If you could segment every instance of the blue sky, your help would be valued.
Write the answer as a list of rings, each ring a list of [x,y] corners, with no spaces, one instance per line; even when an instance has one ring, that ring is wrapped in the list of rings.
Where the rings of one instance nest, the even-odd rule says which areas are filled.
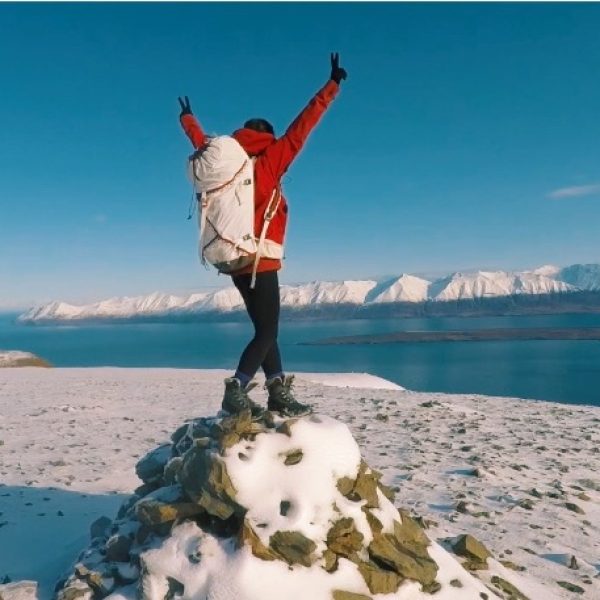
[[[52,299],[79,301],[159,290],[183,293],[229,283],[201,267],[197,261],[195,224],[186,220],[190,189],[183,167],[190,148],[178,125],[177,95],[187,94],[208,132],[229,133],[251,116],[266,116],[281,133],[329,76],[329,51],[338,50],[350,77],[283,183],[291,206],[284,282],[353,278],[411,272],[435,272],[482,267],[526,268],[544,263],[600,262],[600,4],[103,4],[0,4],[0,306],[23,306]]]

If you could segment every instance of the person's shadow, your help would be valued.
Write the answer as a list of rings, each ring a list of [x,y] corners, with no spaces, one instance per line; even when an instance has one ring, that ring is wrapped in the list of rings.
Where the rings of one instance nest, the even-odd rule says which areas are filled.
[[[0,485],[0,583],[7,581],[32,580],[38,582],[38,600],[49,600],[54,597],[54,588],[58,580],[68,573],[80,554],[90,543],[90,525],[102,515],[114,520],[120,506],[127,496],[120,494],[94,495],[89,493],[53,488]]]

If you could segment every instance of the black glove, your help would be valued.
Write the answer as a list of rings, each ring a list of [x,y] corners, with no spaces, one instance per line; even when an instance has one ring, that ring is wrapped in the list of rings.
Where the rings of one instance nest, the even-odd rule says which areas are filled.
[[[186,95],[183,100],[180,96],[178,99],[181,109],[180,117],[181,117],[188,114],[192,114],[192,111],[189,99]]]
[[[334,81],[339,85],[341,81],[347,78],[347,71],[339,66],[339,53],[332,53],[330,59],[331,57],[331,74],[330,78]]]

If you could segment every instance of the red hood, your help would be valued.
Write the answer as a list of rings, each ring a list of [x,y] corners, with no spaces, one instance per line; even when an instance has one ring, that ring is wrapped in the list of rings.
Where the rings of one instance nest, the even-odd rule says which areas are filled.
[[[263,152],[268,147],[275,142],[275,138],[272,134],[265,132],[258,132],[252,129],[247,128],[243,128],[235,131],[232,135],[250,156],[255,156]]]

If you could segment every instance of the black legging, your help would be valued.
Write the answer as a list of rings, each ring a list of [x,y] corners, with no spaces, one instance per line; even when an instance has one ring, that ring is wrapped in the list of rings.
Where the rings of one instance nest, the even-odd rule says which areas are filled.
[[[280,307],[280,295],[277,271],[257,273],[255,289],[250,289],[251,275],[247,274],[232,277],[233,283],[240,292],[255,329],[255,334],[241,355],[237,370],[252,379],[261,365],[267,379],[282,372],[282,366],[280,353],[277,341]]]

